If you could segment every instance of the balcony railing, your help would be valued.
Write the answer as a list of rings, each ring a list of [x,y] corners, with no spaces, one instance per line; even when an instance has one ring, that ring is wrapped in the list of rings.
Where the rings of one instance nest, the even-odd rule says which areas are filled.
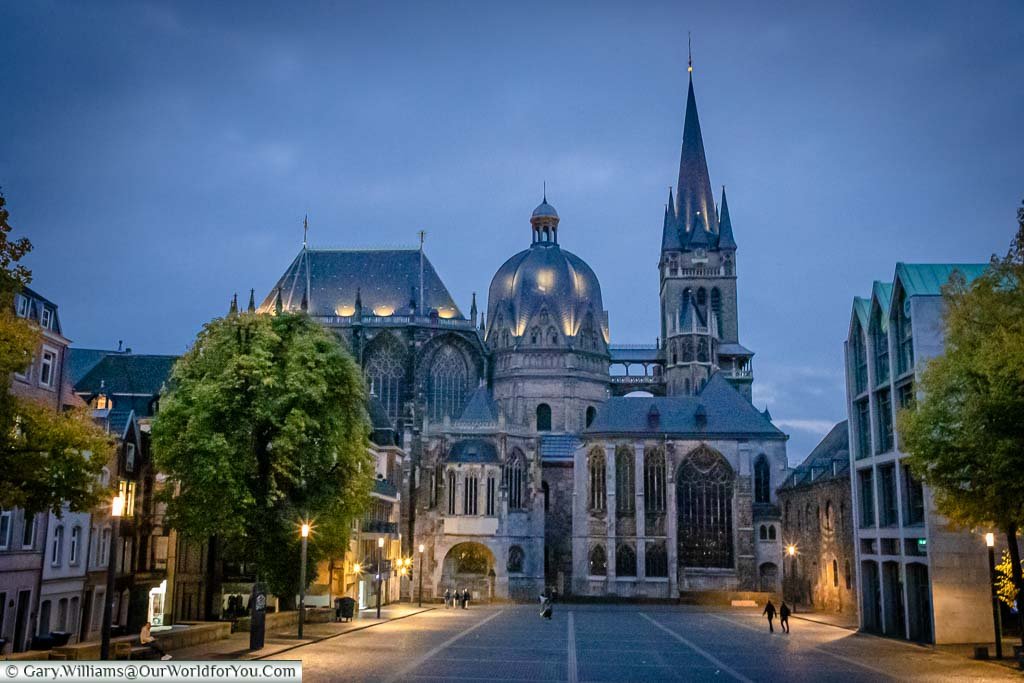
[[[354,316],[311,316],[316,320],[324,325],[349,326],[357,323],[368,326],[404,326],[415,325],[448,329],[475,330],[476,326],[473,321],[458,319],[448,319],[430,316],[393,315],[389,316],[365,315],[358,318]]]
[[[610,379],[613,384],[641,385],[661,382],[659,377],[653,376],[612,376]]]

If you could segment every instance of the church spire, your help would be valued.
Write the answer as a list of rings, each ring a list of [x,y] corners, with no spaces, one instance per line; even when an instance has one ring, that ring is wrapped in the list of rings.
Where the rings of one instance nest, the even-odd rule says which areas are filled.
[[[254,290],[252,287],[250,290],[250,295],[247,310],[249,313],[255,312],[256,309],[254,297]]]
[[[677,212],[680,218],[681,228],[688,232],[693,229],[695,216],[699,213],[704,223],[701,227],[712,232],[718,232],[718,224],[695,99],[692,77],[692,58],[688,68],[690,73],[677,190]]]
[[[477,310],[476,294],[474,291],[472,294],[472,300],[470,312],[470,320],[476,321],[478,309]]]
[[[719,221],[719,238],[718,245],[720,249],[736,249],[736,243],[734,239],[728,207],[727,203],[725,186],[723,185],[722,192],[721,209],[721,213]]]
[[[663,227],[662,251],[682,250],[682,247],[672,189],[670,186],[668,196],[668,202],[666,206]]]

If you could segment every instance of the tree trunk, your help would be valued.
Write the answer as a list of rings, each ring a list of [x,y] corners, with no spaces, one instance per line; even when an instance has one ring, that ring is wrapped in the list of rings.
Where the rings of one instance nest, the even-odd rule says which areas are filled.
[[[1018,625],[1020,629],[1020,634],[1022,646],[1024,646],[1024,578],[1022,576],[1020,550],[1018,544],[1017,535],[1018,529],[1017,525],[1013,524],[1008,527],[1006,531],[1007,541],[1011,564],[1011,571],[1014,584],[1017,590],[1016,604],[1017,602]]]

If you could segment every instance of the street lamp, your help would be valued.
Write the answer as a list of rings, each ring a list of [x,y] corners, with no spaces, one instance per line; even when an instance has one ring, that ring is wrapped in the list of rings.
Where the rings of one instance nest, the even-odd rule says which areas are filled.
[[[419,554],[419,577],[418,600],[418,606],[422,608],[423,571],[424,571],[423,557],[424,549],[424,544],[419,544],[418,548]]]
[[[114,591],[116,568],[114,559],[116,546],[119,533],[120,520],[124,512],[125,500],[122,496],[118,495],[112,499],[110,514],[112,518],[111,540],[108,550],[108,563],[106,592],[103,611],[103,620],[101,632],[101,646],[100,659],[109,660]]]
[[[382,574],[384,538],[379,536],[377,546],[378,546],[377,577],[376,615],[378,619],[381,617],[381,606]]]
[[[991,594],[994,624],[995,646],[996,658],[1002,660],[1002,637],[1001,614],[996,586],[995,560],[994,549],[995,541],[994,534],[990,532],[985,534],[985,541],[987,546],[990,575]]]
[[[791,544],[787,546],[786,550],[787,554],[791,557],[796,555],[797,549],[795,545]]]
[[[303,522],[300,527],[301,545],[300,591],[299,599],[298,629],[297,636],[300,640],[303,636],[305,612],[305,606],[304,602],[305,598],[306,578],[307,552],[308,538],[310,531],[310,524],[307,522]]]

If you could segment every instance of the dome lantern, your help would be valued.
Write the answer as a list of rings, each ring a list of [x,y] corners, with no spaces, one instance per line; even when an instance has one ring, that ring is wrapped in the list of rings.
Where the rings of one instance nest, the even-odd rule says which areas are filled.
[[[554,207],[547,202],[545,192],[542,201],[534,210],[530,220],[532,228],[532,244],[544,246],[557,244],[557,228],[559,221],[559,216]]]

